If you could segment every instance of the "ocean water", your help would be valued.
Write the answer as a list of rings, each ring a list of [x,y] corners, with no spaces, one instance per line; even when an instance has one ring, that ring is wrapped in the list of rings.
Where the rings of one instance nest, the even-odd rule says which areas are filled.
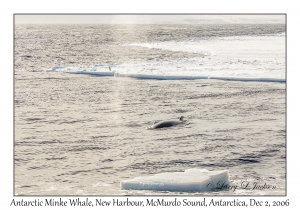
[[[286,137],[285,24],[263,25],[258,25],[15,25],[14,116],[15,127],[14,150],[14,195],[286,195]],[[182,172],[190,168],[205,169],[212,171],[229,171],[231,185],[238,188],[200,192],[192,192],[144,190],[121,190],[120,181],[167,172]],[[179,119],[183,115],[188,121],[177,126],[154,130],[146,129],[158,121]]]

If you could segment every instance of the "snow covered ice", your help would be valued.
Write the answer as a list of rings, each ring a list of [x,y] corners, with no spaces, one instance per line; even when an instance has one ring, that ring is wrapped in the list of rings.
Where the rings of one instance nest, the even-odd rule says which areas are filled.
[[[121,189],[126,190],[147,190],[168,191],[191,192],[203,192],[213,190],[217,188],[217,186],[229,184],[229,174],[227,170],[219,171],[209,171],[205,169],[188,169],[183,172],[171,172],[156,174],[154,176],[142,177],[137,177],[131,180],[127,180],[121,181]]]

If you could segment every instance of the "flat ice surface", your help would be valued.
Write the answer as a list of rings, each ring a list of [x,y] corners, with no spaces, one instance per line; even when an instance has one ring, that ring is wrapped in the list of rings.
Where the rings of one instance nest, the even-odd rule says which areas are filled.
[[[212,79],[242,81],[264,81],[285,82],[285,34],[279,34],[275,35],[255,36],[243,36],[227,37],[195,39],[189,39],[185,41],[175,41],[148,43],[127,43],[120,45],[120,48],[128,46],[133,46],[165,50],[186,52],[199,54],[199,56],[191,59],[180,59],[167,61],[157,60],[150,60],[142,62],[100,64],[88,67],[53,67],[47,72],[56,71],[64,71],[68,73],[88,74],[102,76],[116,76],[129,77],[141,79],[159,79],[163,80],[194,79]],[[109,71],[108,66],[111,66],[112,71]]]
[[[229,185],[229,175],[227,170],[221,171],[209,171],[205,169],[188,169],[183,172],[170,172],[157,174],[153,176],[145,177],[137,177],[131,180],[127,180],[121,181],[121,189],[126,190],[148,190],[169,191],[192,192],[199,192],[210,191],[215,189],[219,186]]]

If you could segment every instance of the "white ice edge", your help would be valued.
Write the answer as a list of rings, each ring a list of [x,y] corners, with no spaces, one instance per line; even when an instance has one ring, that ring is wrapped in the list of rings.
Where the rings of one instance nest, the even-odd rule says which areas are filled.
[[[229,185],[229,174],[228,170],[216,171],[209,171],[205,169],[188,169],[183,172],[171,172],[156,174],[154,176],[142,177],[137,177],[133,179],[121,181],[120,184],[121,189],[126,190],[146,190],[167,191],[190,192],[202,192],[211,191],[216,189],[221,186]]]
[[[218,77],[214,76],[198,75],[170,75],[150,74],[128,74],[115,72],[111,71],[107,72],[103,71],[64,71],[65,73],[76,74],[84,74],[88,75],[105,76],[124,77],[128,77],[138,79],[143,79],[164,80],[191,80],[212,79],[218,80],[237,81],[241,81],[272,82],[286,82],[286,80],[285,79],[277,78],[250,78],[244,77],[246,78],[238,77]],[[47,70],[47,72],[55,72],[52,70]]]
[[[287,81],[285,79],[271,78],[248,78],[228,77],[224,77],[204,76],[193,76],[173,75],[156,75],[136,74],[125,74],[115,73],[114,76],[117,77],[128,77],[140,79],[146,79],[165,80],[191,80],[210,79],[222,80],[235,81],[247,81],[266,82],[283,82]]]

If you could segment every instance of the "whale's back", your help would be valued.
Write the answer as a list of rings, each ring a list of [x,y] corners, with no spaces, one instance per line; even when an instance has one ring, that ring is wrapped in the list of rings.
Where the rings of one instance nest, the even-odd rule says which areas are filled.
[[[158,123],[157,123],[151,127],[153,128],[153,129],[166,127],[170,127],[178,124],[182,122],[179,121],[162,121]]]

